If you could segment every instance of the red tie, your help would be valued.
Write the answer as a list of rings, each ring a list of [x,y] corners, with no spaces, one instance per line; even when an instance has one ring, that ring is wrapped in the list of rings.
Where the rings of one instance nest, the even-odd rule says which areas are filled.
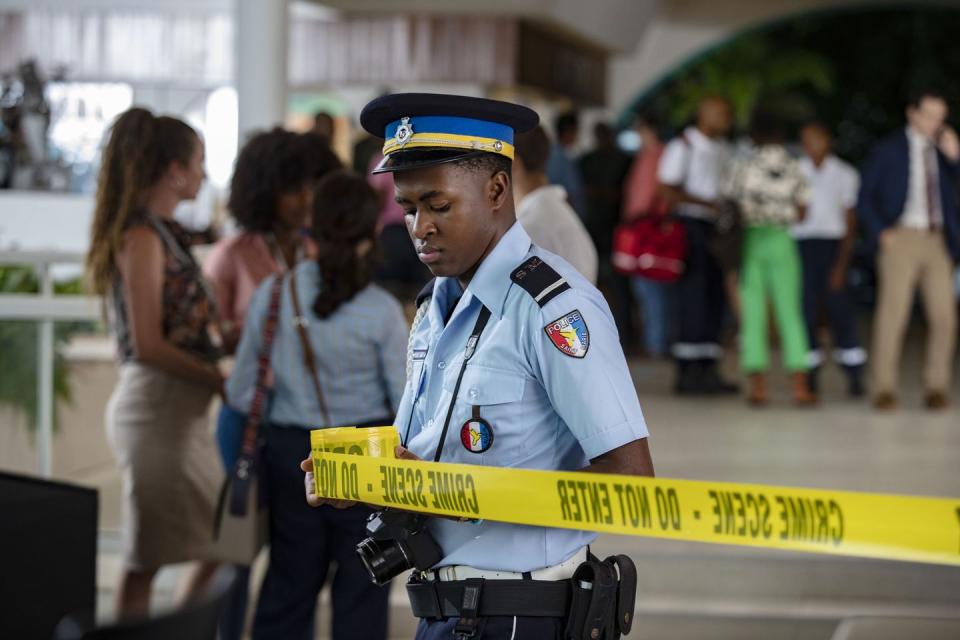
[[[940,228],[942,221],[942,215],[939,188],[939,177],[937,165],[937,157],[935,147],[931,144],[927,144],[924,152],[925,178],[927,197],[927,210],[930,230],[935,231]]]

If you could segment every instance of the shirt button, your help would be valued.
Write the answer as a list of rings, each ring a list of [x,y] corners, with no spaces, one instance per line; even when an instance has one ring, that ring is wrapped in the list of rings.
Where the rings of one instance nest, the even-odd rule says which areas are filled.
[[[443,368],[444,370],[446,366],[446,362],[441,360],[441,361],[438,362],[438,368],[442,370]]]
[[[474,399],[478,396],[478,392],[476,388],[470,388],[468,392],[468,396],[473,399]]]

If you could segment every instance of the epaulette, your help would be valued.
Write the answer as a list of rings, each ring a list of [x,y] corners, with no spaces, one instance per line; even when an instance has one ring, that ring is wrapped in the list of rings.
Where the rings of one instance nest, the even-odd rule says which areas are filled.
[[[551,300],[565,291],[571,288],[568,282],[539,257],[533,256],[526,261],[511,273],[511,280],[529,293],[541,308]]]
[[[419,309],[423,302],[432,297],[436,281],[434,277],[425,285],[417,295],[415,299],[415,307]]]

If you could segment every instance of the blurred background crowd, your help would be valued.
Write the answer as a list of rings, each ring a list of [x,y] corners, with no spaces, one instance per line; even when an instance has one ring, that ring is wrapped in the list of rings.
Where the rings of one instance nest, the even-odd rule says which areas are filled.
[[[798,422],[803,444],[811,420],[834,426],[859,413],[921,408],[926,416],[951,415],[960,251],[960,143],[954,128],[960,108],[960,50],[955,45],[960,13],[949,1],[898,6],[825,2],[612,2],[599,13],[577,3],[496,3],[474,15],[438,1],[417,3],[417,11],[388,2],[173,2],[161,9],[137,0],[36,3],[0,0],[0,296],[0,469],[87,480],[104,490],[103,529],[123,531],[116,611],[137,612],[148,606],[158,567],[204,557],[192,544],[203,536],[224,467],[231,468],[240,443],[221,432],[217,441],[147,433],[142,424],[173,422],[208,436],[216,397],[245,412],[258,388],[257,357],[272,306],[284,327],[272,348],[277,376],[270,420],[278,426],[390,423],[405,381],[406,337],[416,295],[431,276],[408,240],[405,211],[394,201],[392,175],[369,173],[381,161],[383,140],[364,134],[356,121],[363,103],[386,92],[431,91],[491,97],[529,105],[541,115],[541,127],[517,138],[512,177],[519,221],[538,245],[565,258],[602,291],[611,308],[645,408],[690,407],[687,422],[709,422],[714,409],[777,406]],[[225,637],[240,637],[247,614],[263,638],[309,626],[327,570],[349,558],[366,514],[304,513],[296,455],[310,446],[303,430],[271,430],[274,529],[313,532],[314,546],[275,535],[268,570],[248,615],[244,589],[220,628]],[[334,631],[356,626],[358,600],[387,611],[386,592],[369,589],[360,576],[337,570]],[[196,492],[165,484],[156,451],[188,472]],[[185,505],[175,534],[142,526],[167,516],[148,507],[171,503]],[[214,565],[201,565],[184,581],[186,596],[209,581]],[[917,439],[956,461],[951,435]],[[679,455],[666,469],[695,475],[703,469]],[[929,472],[930,492],[956,481],[956,474]],[[121,495],[117,467],[145,493]],[[846,460],[870,433],[836,447]],[[314,319],[303,335],[290,329],[304,314]],[[303,554],[312,553],[320,571],[303,571]],[[275,304],[269,282],[286,282]],[[662,422],[649,419],[655,443]]]

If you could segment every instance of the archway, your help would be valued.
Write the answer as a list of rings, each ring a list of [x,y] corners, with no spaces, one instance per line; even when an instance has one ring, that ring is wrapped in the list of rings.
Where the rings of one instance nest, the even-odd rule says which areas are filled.
[[[794,123],[815,117],[826,121],[836,130],[838,151],[854,161],[860,160],[876,137],[902,124],[904,96],[913,85],[932,85],[943,91],[952,105],[960,105],[960,53],[955,34],[960,32],[960,9],[941,6],[898,6],[870,7],[857,6],[816,11],[785,17],[741,32],[695,54],[657,81],[642,90],[620,115],[619,124],[627,126],[638,108],[653,110],[674,127],[680,127],[692,117],[698,99],[709,92],[727,95],[734,103],[738,124],[744,125],[751,111],[761,101],[774,107]]]

